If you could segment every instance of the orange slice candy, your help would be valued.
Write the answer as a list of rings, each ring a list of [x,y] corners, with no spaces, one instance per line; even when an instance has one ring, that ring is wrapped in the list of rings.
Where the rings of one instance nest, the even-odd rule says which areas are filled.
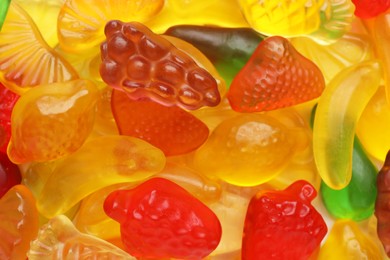
[[[7,16],[0,34],[0,80],[6,87],[19,94],[23,93],[31,87],[42,84],[67,81],[78,78],[77,74],[70,64],[49,47],[42,37],[39,31],[29,15],[19,6],[15,3],[11,3]]]
[[[35,200],[30,190],[25,185],[17,185],[12,188],[1,198],[0,203],[0,259],[26,259],[26,254],[29,248],[31,240],[35,238],[38,232],[38,227],[39,223],[38,218],[38,212],[35,206]]]

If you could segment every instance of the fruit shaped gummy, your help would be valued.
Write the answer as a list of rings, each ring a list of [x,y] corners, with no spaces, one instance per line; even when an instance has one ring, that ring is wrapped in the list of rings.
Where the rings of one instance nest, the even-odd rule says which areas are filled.
[[[101,45],[102,60],[103,62],[100,68],[100,73],[103,80],[112,87],[126,92],[130,98],[136,100],[142,98],[147,98],[167,106],[172,106],[177,105],[187,109],[195,109],[205,106],[216,106],[220,101],[220,96],[217,83],[214,77],[204,69],[200,67],[194,62],[192,58],[172,45],[169,41],[162,37],[155,34],[142,24],[134,22],[129,23],[125,23],[115,20],[107,23],[104,31],[108,40]]]
[[[109,0],[105,1],[95,0],[65,0],[58,17],[58,35],[61,48],[68,52],[81,54],[85,55],[86,52],[93,52],[104,40],[104,28],[107,22],[115,19],[127,21],[134,21],[145,22],[160,11],[164,4],[164,0]]]
[[[116,136],[103,136],[92,139],[85,143],[79,150],[63,159],[55,168],[53,173],[49,176],[37,201],[37,206],[41,214],[48,218],[54,217],[55,215],[62,214],[87,196],[98,190],[107,186],[119,183],[144,180],[156,173],[162,170],[165,164],[165,157],[162,151],[142,140],[133,137],[114,135]]]
[[[382,85],[373,97],[369,102],[365,108],[358,122],[357,129],[357,133],[364,147],[370,155],[374,156],[374,157],[382,162],[385,160],[387,152],[390,146],[390,137],[384,129],[390,129],[390,108],[388,104],[386,98],[385,89]]]
[[[22,177],[19,169],[17,165],[13,164],[9,159],[6,153],[0,152],[0,198],[11,188],[16,185],[21,183],[21,181]]]
[[[78,78],[77,73],[70,64],[51,48],[46,43],[30,17],[23,9],[14,2],[12,2],[2,29],[0,33],[0,80],[6,87],[19,94],[22,94],[32,87],[39,85],[72,80]]]
[[[221,237],[221,225],[215,214],[207,207],[185,190],[178,185],[168,180],[161,178],[154,178],[145,182],[131,190],[123,190],[115,191],[108,196],[104,204],[104,209],[107,215],[119,222],[121,226],[122,241],[127,251],[132,255],[136,257],[151,258],[159,258],[200,259],[209,255],[219,244]]]
[[[129,254],[117,247],[103,240],[93,236],[79,232],[74,226],[72,222],[64,215],[58,215],[40,228],[38,235],[31,243],[31,247],[27,253],[28,259],[33,260],[67,259],[77,259],[81,260],[92,259],[117,259],[136,260],[132,257]]]
[[[299,146],[307,140],[306,131],[294,131],[277,118],[267,114],[246,114],[228,119],[222,122],[212,133],[208,140],[195,153],[193,161],[194,168],[211,178],[218,178],[229,183],[240,186],[254,186],[266,182],[275,176],[283,170],[297,151],[302,147]],[[209,162],[212,157],[213,163]]]
[[[30,241],[34,239],[38,232],[38,212],[35,205],[35,200],[33,195],[25,185],[16,185],[9,190],[0,200],[0,220],[1,218],[0,227],[0,259],[26,259],[26,253],[28,250],[30,245]]]
[[[228,87],[231,83],[234,77],[248,61],[253,52],[261,41],[266,37],[249,28],[227,28],[212,26],[179,25],[168,29],[164,34],[174,36],[184,40],[192,44],[205,54],[215,66],[218,71],[224,78]]]
[[[129,98],[125,92],[113,89],[112,98],[112,109],[120,134],[139,138],[144,140],[162,150],[166,156],[178,155],[188,153],[195,150],[205,142],[209,135],[209,131],[206,125],[201,121],[191,114],[180,108],[175,106],[171,107],[167,107],[149,100],[133,100]]]
[[[356,126],[359,117],[367,104],[379,87],[382,73],[380,64],[376,61],[367,61],[345,69],[342,71],[330,82],[319,100],[313,127],[313,151],[318,171],[326,185],[333,189],[341,189],[347,186],[351,180],[352,172],[352,160],[353,144]]]
[[[252,55],[248,62],[243,68],[235,77],[228,92],[227,96],[233,109],[239,112],[256,112],[272,110],[284,107],[291,106],[314,99],[320,96],[325,86],[323,75],[317,66],[312,62],[297,52],[287,39],[278,36],[274,36],[266,39],[261,42]]]
[[[282,191],[261,191],[253,197],[248,207],[244,228],[242,248],[242,260],[255,259],[308,259],[312,254],[320,245],[321,241],[327,233],[327,227],[322,217],[310,203],[315,197],[317,193],[315,189],[303,179],[292,184]]]
[[[6,152],[7,148],[11,135],[11,115],[13,108],[15,104],[19,98],[19,95],[16,94],[10,90],[6,88],[0,83],[0,132],[0,152]],[[3,137],[2,139],[1,137],[2,135]]]
[[[361,229],[356,222],[346,219],[344,220],[338,220],[334,223],[329,235],[324,244],[321,248],[317,260],[340,259],[362,259],[379,260],[383,259],[380,251],[377,245],[371,241],[371,240]]]
[[[305,0],[291,1],[265,0],[266,1],[246,0],[240,0],[239,3],[246,19],[251,26],[256,30],[267,35],[278,35],[286,37],[293,36],[306,35],[318,38],[327,41],[339,38],[348,29],[353,17],[353,4],[348,0],[319,0],[309,1]]]
[[[389,223],[390,209],[390,203],[389,205],[390,197],[390,188],[389,186],[390,182],[389,177],[390,179],[390,150],[387,154],[385,161],[377,176],[377,183],[378,193],[375,206],[375,215],[377,218],[377,233],[380,240],[383,246],[388,257],[390,257],[390,231],[389,233],[390,227]]]
[[[34,161],[42,162],[57,159],[74,152],[80,148],[92,130],[95,113],[95,105],[98,98],[98,90],[92,82],[85,80],[76,80],[59,83],[54,83],[46,85],[40,85],[23,94],[14,107],[11,118],[12,128],[12,135],[10,144],[8,148],[8,154],[11,160],[16,163],[22,163]]]
[[[364,19],[368,19],[373,18],[387,11],[390,7],[390,1],[388,0],[352,0],[355,6],[355,10],[354,14],[358,17]]]

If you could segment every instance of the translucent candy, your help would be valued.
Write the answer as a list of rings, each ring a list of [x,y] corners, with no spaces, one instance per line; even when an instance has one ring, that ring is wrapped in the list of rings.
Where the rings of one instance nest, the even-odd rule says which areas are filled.
[[[1,235],[0,244],[0,259],[26,259],[26,253],[28,250],[30,245],[30,241],[35,238],[38,232],[38,212],[35,205],[35,200],[33,195],[26,186],[18,185],[10,189],[0,200],[0,237]]]
[[[31,87],[42,84],[67,81],[78,78],[78,76],[73,67],[46,44],[35,25],[25,11],[20,7],[16,3],[12,2],[2,29],[0,33],[0,81],[8,88],[17,93],[22,94]]]
[[[123,259],[130,260],[135,259],[122,250],[107,242],[98,238],[79,232],[68,218],[62,215],[59,215],[52,219],[46,224],[40,228],[38,236],[31,244],[31,247],[27,254],[28,258],[32,260],[49,260],[56,259],[60,260],[65,259],[78,259],[82,260],[91,259]]]
[[[35,87],[22,96],[17,103],[14,108],[11,120],[12,126],[12,133],[11,142],[8,148],[8,154],[11,160],[16,163],[22,163],[34,161],[42,162],[56,159],[69,154],[80,148],[92,130],[95,111],[95,106],[98,96],[98,92],[94,84],[89,81],[83,80],[77,80],[61,83],[55,83]]]
[[[162,170],[165,164],[165,156],[160,150],[139,139],[125,136],[103,136],[86,142],[84,146],[74,153],[63,160],[61,162],[47,180],[43,189],[37,201],[37,206],[41,214],[48,218],[64,213],[77,203],[87,196],[98,190],[107,186],[123,182],[127,182],[143,180]]]
[[[0,7],[0,31],[1,31],[5,18],[7,14],[7,13],[11,0],[6,0],[2,1],[2,3]]]
[[[10,90],[6,88],[0,83],[0,152],[5,152],[7,151],[7,147],[11,137],[11,115],[13,108],[19,97],[20,96],[14,93]]]
[[[375,61],[370,61],[353,66],[342,71],[330,82],[319,100],[313,130],[313,146],[315,159],[319,173],[326,184],[333,189],[341,189],[347,186],[350,181],[352,173],[352,157],[353,143],[357,121],[365,106],[369,101],[378,89],[381,78],[381,68],[379,63]]]

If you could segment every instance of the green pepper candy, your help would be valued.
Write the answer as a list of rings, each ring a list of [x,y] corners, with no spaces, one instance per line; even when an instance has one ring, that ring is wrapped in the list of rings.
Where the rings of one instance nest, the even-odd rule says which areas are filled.
[[[355,135],[354,139],[352,159],[352,177],[350,183],[344,188],[340,190],[333,189],[328,186],[322,181],[321,184],[320,193],[324,204],[330,214],[336,218],[351,219],[359,221],[369,218],[373,214],[377,192],[376,180],[378,171],[366,154],[362,145],[357,136]],[[316,107],[314,107],[312,113],[311,125],[313,126],[313,120]]]
[[[168,29],[165,34],[179,38],[190,43],[203,52],[208,59],[212,62],[218,71],[225,80],[227,86],[230,86],[231,82],[235,76],[247,62],[258,45],[266,36],[260,34],[250,28],[229,28],[187,25],[181,25],[177,26],[174,26]]]
[[[0,32],[2,27],[7,14],[8,10],[11,0],[0,0]]]

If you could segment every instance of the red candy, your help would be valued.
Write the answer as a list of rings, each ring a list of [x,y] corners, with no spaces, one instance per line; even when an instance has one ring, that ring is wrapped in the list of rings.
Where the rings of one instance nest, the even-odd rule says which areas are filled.
[[[19,97],[20,96],[16,94],[6,88],[0,83],[0,152],[6,152],[8,144],[10,139],[11,133],[11,116],[12,110],[15,104]]]
[[[322,217],[310,203],[316,195],[316,191],[312,185],[305,181],[301,180],[294,183],[282,191],[261,191],[252,199],[248,207],[244,229],[244,234],[242,248],[242,260],[261,259],[303,259],[308,259],[320,245],[321,241],[327,233],[327,227]]]
[[[101,45],[101,50],[103,63],[100,68],[100,73],[103,80],[112,87],[124,90],[128,93],[131,98],[135,100],[146,97],[166,106],[170,106],[177,105],[187,109],[197,109],[203,106],[216,106],[220,101],[220,97],[217,86],[216,80],[204,69],[200,67],[186,54],[176,48],[167,40],[160,36],[155,34],[142,24],[135,22],[127,23],[123,23],[119,21],[109,21],[105,28],[105,33],[108,40]]]
[[[7,155],[7,154],[0,152],[0,198],[11,188],[16,185],[21,183],[21,174],[17,165],[13,164],[9,159]]]
[[[256,112],[272,110],[284,107],[291,106],[319,97],[325,87],[324,77],[318,67],[312,62],[297,52],[287,39],[278,36],[274,36],[266,39],[260,43],[248,62],[236,76],[233,81],[227,95],[231,106],[235,111],[242,112]]]
[[[181,187],[174,183],[165,179],[159,178],[155,178],[145,182],[131,190],[119,190],[112,193],[108,196],[104,203],[104,209],[107,215],[119,222],[121,225],[121,231],[122,241],[127,251],[131,254],[136,257],[159,259],[169,258],[188,259],[200,259],[205,257],[211,253],[218,245],[221,238],[221,225],[215,214],[207,207]]]
[[[355,6],[355,15],[360,18],[366,19],[373,18],[385,12],[389,9],[390,5],[390,0],[352,0]]]
[[[114,90],[112,96],[112,109],[120,134],[136,137],[146,141],[162,150],[167,156],[184,154],[193,151],[205,142],[208,137],[209,130],[205,124],[191,114],[178,107],[166,107],[152,101],[146,100],[133,101],[128,97],[126,93],[120,91]]]

